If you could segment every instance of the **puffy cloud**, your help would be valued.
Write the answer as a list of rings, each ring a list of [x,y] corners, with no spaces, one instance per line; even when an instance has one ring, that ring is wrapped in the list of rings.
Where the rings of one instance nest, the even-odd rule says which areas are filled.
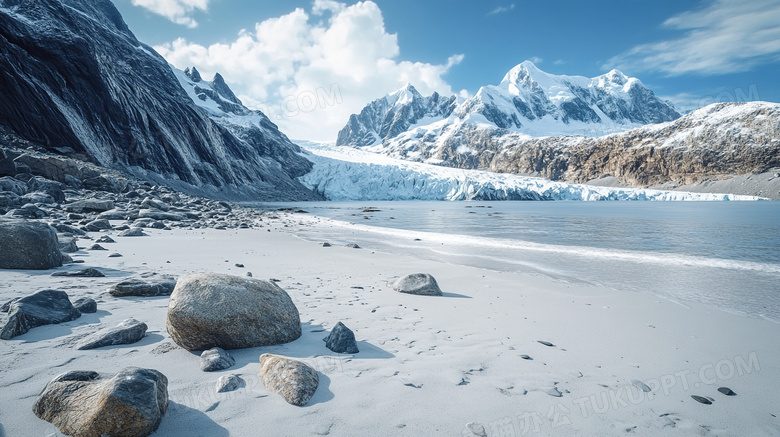
[[[686,31],[680,38],[639,45],[624,53],[610,59],[604,68],[619,68],[630,71],[660,71],[670,75],[695,74],[709,75],[748,71],[755,66],[780,60],[780,4],[775,0],[756,0],[748,2],[740,0],[717,0],[703,9],[680,14],[667,19],[663,25],[667,28]]]
[[[167,18],[175,23],[184,25],[191,28],[197,27],[197,23],[190,15],[196,10],[207,11],[209,0],[132,0],[133,5],[142,7]]]
[[[257,23],[253,30],[242,30],[234,42],[216,43],[207,47],[180,39],[154,48],[177,68],[196,66],[206,78],[219,72],[247,106],[263,110],[289,137],[299,139],[334,140],[339,129],[345,125],[350,114],[359,112],[366,103],[399,88],[409,81],[424,95],[437,91],[444,94],[454,93],[443,76],[463,59],[463,55],[453,55],[442,65],[398,59],[400,54],[397,36],[386,31],[381,10],[371,1],[359,2],[350,6],[331,0],[315,0],[311,14],[300,8],[282,16]]]

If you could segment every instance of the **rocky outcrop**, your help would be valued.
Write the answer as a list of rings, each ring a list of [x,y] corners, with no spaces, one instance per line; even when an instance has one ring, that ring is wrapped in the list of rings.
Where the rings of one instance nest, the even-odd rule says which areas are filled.
[[[216,347],[227,349],[236,349],[272,345],[290,342],[300,337],[301,329],[299,313],[288,294],[274,283],[250,278],[218,274],[194,274],[179,278],[170,298],[166,323],[168,331],[174,341],[187,350],[204,350]]]
[[[316,391],[319,383],[319,377],[317,371],[305,363],[282,356],[270,354],[262,354],[260,358],[260,375],[265,388],[281,395],[288,403],[298,406],[303,406],[309,401]]]
[[[62,256],[56,231],[47,224],[29,220],[0,217],[0,269],[21,269],[44,270],[62,266]]]
[[[67,435],[82,437],[116,436],[121,437],[146,437],[157,429],[168,406],[167,378],[156,370],[131,367],[123,370],[111,378],[102,380],[96,372],[74,371],[58,376],[47,385],[33,406],[33,411],[38,417],[51,423],[61,432]]]
[[[27,332],[33,328],[49,324],[57,324],[74,320],[80,317],[81,313],[72,305],[66,292],[58,290],[43,290],[10,303],[8,317],[5,325],[0,332],[0,339],[7,340]]]
[[[3,94],[0,104],[0,126],[49,151],[128,172],[144,179],[163,182],[201,193],[245,198],[288,199],[311,199],[318,198],[294,180],[309,170],[310,164],[296,152],[300,151],[260,112],[252,114],[259,121],[250,127],[232,126],[214,121],[209,113],[197,105],[182,86],[166,61],[150,47],[137,41],[110,0],[82,1],[78,0],[48,1],[6,1],[0,8],[0,61],[4,66],[0,84]],[[82,175],[78,178],[87,188],[111,182],[97,175]],[[55,165],[47,165],[49,178],[65,183],[62,173],[76,175],[71,169],[58,172]],[[44,170],[32,167],[41,160],[26,161],[22,155],[14,160],[16,166],[26,163],[34,174]],[[227,85],[215,78],[214,86],[221,95],[232,95]],[[235,109],[250,111],[235,101]]]

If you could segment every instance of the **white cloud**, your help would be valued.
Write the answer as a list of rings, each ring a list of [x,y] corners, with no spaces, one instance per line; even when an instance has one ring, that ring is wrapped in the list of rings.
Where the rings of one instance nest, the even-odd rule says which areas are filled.
[[[534,56],[529,59],[532,63],[536,64],[540,64],[544,61],[543,58],[536,56]]]
[[[133,5],[145,8],[152,12],[163,16],[175,23],[184,25],[191,28],[197,27],[198,23],[190,15],[196,10],[207,11],[209,0],[132,0]]]
[[[716,0],[701,10],[682,13],[666,20],[662,26],[671,29],[685,31],[684,35],[676,39],[639,45],[624,53],[610,59],[604,68],[619,68],[630,71],[660,71],[673,76],[690,73],[708,75],[748,71],[755,66],[780,60],[780,3],[776,0],[755,0],[748,2],[741,0]]]
[[[489,12],[487,15],[492,15],[506,12],[510,11],[514,9],[516,5],[513,3],[508,6],[502,7],[498,7]]]
[[[407,82],[411,83],[424,95],[437,91],[444,94],[453,94],[452,88],[443,78],[448,70],[462,61],[464,55],[453,55],[443,64],[433,64],[399,59],[400,51],[396,35],[386,32],[381,9],[369,0],[349,6],[330,0],[315,0],[311,14],[299,8],[285,15],[260,22],[251,30],[242,30],[234,42],[213,44],[207,47],[180,39],[154,48],[179,69],[195,65],[206,79],[218,71],[247,106],[263,110],[289,136],[296,139],[335,140],[338,130],[346,124],[350,114],[359,112],[368,102],[401,87]],[[331,14],[325,23],[319,16],[327,11]]]

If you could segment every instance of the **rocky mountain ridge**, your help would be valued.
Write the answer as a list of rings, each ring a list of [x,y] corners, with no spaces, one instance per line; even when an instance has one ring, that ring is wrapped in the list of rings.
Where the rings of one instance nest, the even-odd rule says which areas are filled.
[[[238,126],[213,120],[212,115],[188,96],[168,63],[150,47],[137,41],[110,0],[79,1],[75,0],[1,0],[0,5],[0,53],[5,73],[0,80],[0,126],[51,151],[131,173],[139,177],[206,195],[240,199],[318,199],[295,179],[309,171],[312,165],[298,154],[299,150],[262,113],[251,114],[256,123]],[[247,111],[218,76],[208,88],[217,91],[232,111]]]

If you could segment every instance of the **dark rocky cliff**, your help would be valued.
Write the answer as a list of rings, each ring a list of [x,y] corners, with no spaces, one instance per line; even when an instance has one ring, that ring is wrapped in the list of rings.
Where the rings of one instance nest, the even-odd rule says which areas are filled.
[[[308,172],[311,164],[297,153],[298,149],[270,121],[238,135],[227,126],[215,122],[189,98],[164,59],[134,37],[111,2],[106,0],[1,0],[0,5],[0,62],[3,66],[0,76],[0,124],[25,139],[44,146],[47,150],[80,158],[105,166],[125,170],[145,178],[167,181],[215,196],[250,199],[308,199],[317,197],[294,179]]]

